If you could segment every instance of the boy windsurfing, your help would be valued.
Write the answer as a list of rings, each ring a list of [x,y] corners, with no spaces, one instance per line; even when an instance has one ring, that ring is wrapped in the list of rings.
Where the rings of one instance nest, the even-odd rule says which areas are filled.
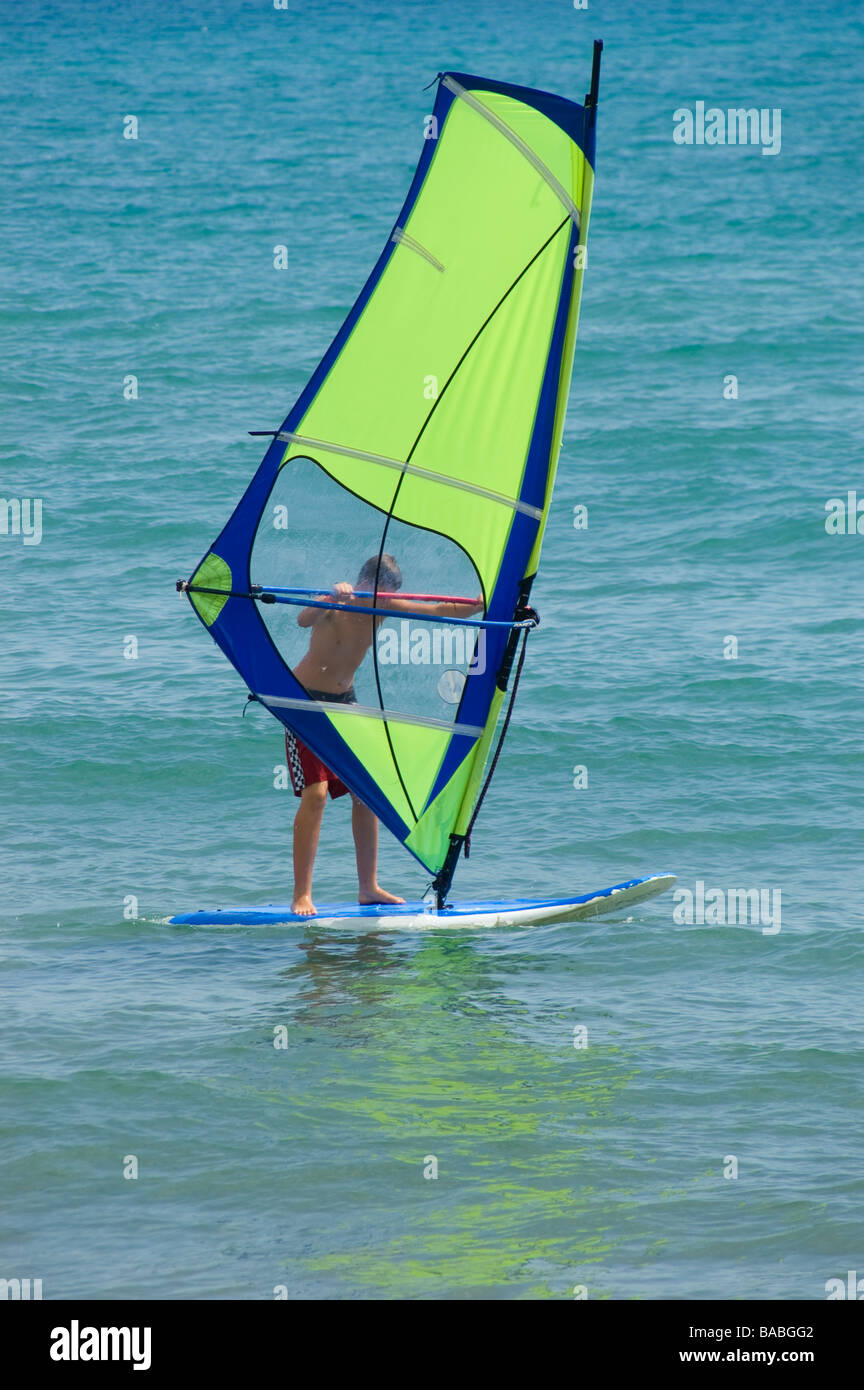
[[[309,649],[292,672],[313,700],[355,704],[354,678],[384,617],[309,606],[298,613],[298,626],[311,629]],[[350,790],[292,731],[286,731],[286,755],[295,795],[301,799],[295,818],[293,842],[294,886],[292,910],[297,915],[316,915],[311,895],[312,876],[328,789],[332,799],[346,794]],[[483,610],[481,598],[469,604],[396,598],[393,593],[402,587],[401,568],[391,555],[372,556],[360,569],[356,589],[377,594],[374,606],[390,611],[445,618],[465,617]],[[361,904],[397,904],[405,901],[377,885],[378,817],[352,792],[352,824]],[[369,597],[357,597],[350,583],[337,582],[330,596],[343,605],[373,606]]]

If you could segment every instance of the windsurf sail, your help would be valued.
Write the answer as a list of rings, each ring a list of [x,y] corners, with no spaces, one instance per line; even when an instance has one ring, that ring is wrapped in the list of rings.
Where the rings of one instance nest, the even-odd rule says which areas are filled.
[[[419,163],[402,209],[371,275],[321,362],[282,425],[272,436],[266,455],[230,519],[183,589],[206,628],[248,685],[249,692],[321,758],[433,875],[442,904],[482,792],[497,728],[517,651],[537,617],[528,605],[552,494],[570,383],[592,193],[600,49],[595,42],[591,87],[583,105],[552,94],[457,72],[441,73]],[[355,704],[309,689],[294,673],[310,646],[309,610],[357,611],[359,663]],[[396,612],[393,574],[400,571],[405,594]],[[334,591],[340,580],[354,585],[354,595]]]

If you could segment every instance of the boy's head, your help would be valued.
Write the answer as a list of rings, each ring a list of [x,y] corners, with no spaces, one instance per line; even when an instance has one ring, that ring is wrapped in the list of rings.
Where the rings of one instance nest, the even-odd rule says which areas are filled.
[[[401,570],[396,560],[389,554],[371,556],[362,566],[358,576],[356,588],[360,590],[368,589],[389,592],[400,590],[403,582]]]

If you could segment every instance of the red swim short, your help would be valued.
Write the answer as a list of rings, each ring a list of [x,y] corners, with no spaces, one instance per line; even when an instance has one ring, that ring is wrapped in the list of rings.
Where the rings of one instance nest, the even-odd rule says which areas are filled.
[[[335,774],[291,731],[286,731],[285,739],[287,763],[295,795],[299,797],[307,786],[321,782],[326,782],[331,798],[337,798],[347,793],[349,789],[339,777]]]
[[[332,799],[345,795],[349,789],[340,778],[329,769],[291,730],[286,731],[286,758],[295,794],[298,798],[307,786],[322,782],[327,784]],[[337,693],[306,688],[311,699],[329,703],[356,704],[356,695],[353,685],[346,691]]]

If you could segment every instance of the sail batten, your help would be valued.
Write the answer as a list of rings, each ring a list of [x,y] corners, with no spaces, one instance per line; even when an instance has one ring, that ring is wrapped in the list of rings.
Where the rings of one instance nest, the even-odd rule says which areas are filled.
[[[311,448],[323,453],[332,453],[373,463],[399,471],[408,473],[498,502],[539,520],[543,514],[541,508],[535,507],[499,492],[433,470],[422,468],[409,462],[391,458],[327,441],[313,439],[293,433],[279,432],[277,438],[301,448]]]
[[[392,234],[392,239],[395,243],[407,246],[421,256],[439,272],[444,273],[446,268],[431,252],[412,237],[405,233],[403,229],[397,227]]]
[[[367,705],[353,704],[349,705],[318,699],[310,707],[325,713],[332,710],[350,717],[370,718],[389,722],[437,729],[475,739],[481,737],[484,731],[484,727],[458,723],[454,724],[428,716],[413,715]],[[267,707],[301,710],[310,710],[309,699],[296,699],[260,694],[255,697]]]
[[[444,85],[467,104],[484,119],[490,121],[501,134],[531,163],[559,200],[573,220],[578,231],[580,224],[579,209],[551,171],[520,137],[497,115],[469,92],[451,74],[446,74],[442,80]]]

